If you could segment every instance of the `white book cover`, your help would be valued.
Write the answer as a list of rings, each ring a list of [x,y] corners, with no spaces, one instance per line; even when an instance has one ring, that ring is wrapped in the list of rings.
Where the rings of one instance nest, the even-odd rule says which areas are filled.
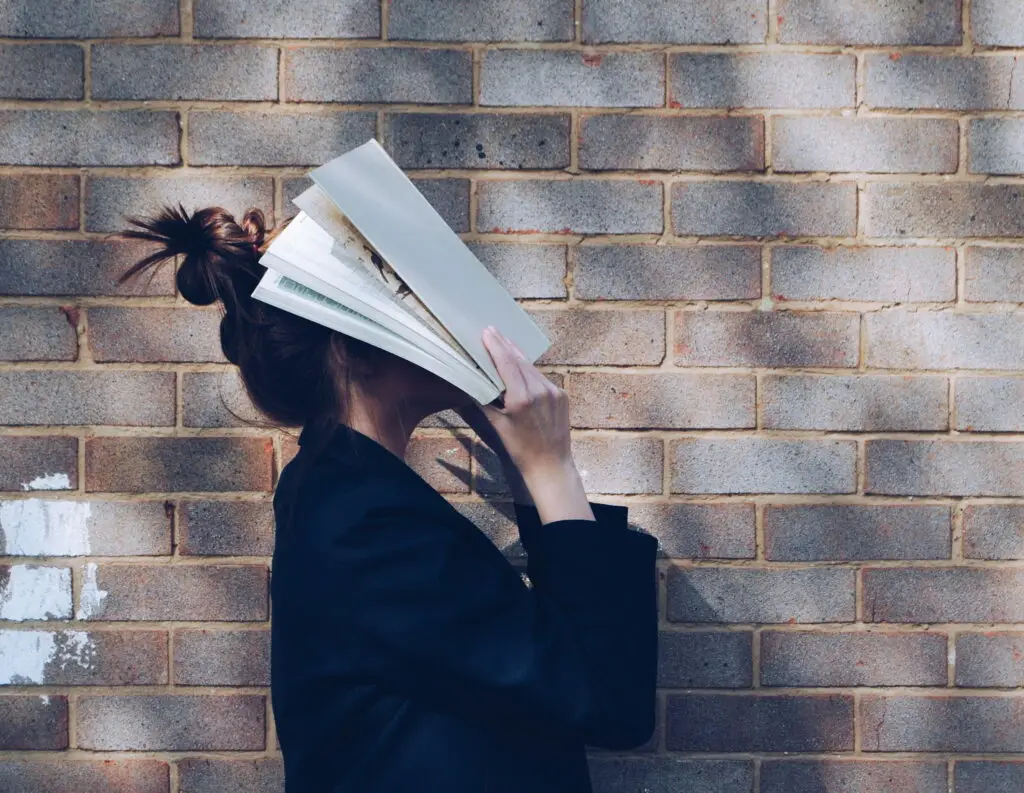
[[[310,173],[315,184],[293,201],[302,211],[273,241],[260,261],[268,269],[253,297],[386,350],[437,374],[482,403],[491,402],[505,389],[481,340],[484,328],[493,324],[535,361],[551,344],[539,328],[450,228],[377,142],[372,140]]]

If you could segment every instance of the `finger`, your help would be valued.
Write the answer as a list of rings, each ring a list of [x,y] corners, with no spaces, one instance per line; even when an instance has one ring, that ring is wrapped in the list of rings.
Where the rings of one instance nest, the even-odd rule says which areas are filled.
[[[489,327],[484,331],[483,342],[506,388],[505,404],[516,398],[524,398],[527,391],[526,382],[517,358],[495,329]]]
[[[527,361],[528,359],[518,346],[511,340],[507,338],[504,334],[501,334],[501,337],[504,341],[511,349],[517,357],[523,361]]]

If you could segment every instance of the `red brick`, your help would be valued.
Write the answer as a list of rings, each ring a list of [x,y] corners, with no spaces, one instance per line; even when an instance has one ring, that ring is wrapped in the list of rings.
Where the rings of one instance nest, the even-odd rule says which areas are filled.
[[[182,630],[174,632],[174,683],[178,685],[255,686],[270,686],[270,633],[266,630]]]
[[[68,720],[67,697],[52,695],[43,696],[33,695],[29,696],[0,696],[0,750],[58,750],[68,748]]]
[[[86,440],[86,489],[93,491],[113,492],[182,491],[268,491],[271,487],[273,447],[269,438],[184,438],[99,437]]]
[[[58,230],[77,229],[79,225],[79,177],[46,174],[42,175],[18,175],[0,176],[0,228],[17,229],[53,229]]]
[[[115,631],[109,630],[77,631],[0,630],[0,683],[68,686],[89,685],[159,685],[168,683],[168,641],[164,631]],[[38,661],[38,677],[27,677],[15,659],[13,669],[5,668],[12,662],[3,660],[20,657]],[[20,668],[22,674],[11,674]]]
[[[0,491],[20,491],[42,489],[74,489],[78,487],[77,468],[78,439],[67,437],[0,436],[0,459],[3,463],[0,467]]]
[[[254,502],[250,501],[186,501],[179,505],[178,531],[179,553],[183,555],[211,555],[272,556],[274,544],[274,523],[273,504],[268,500]]]
[[[169,765],[165,761],[152,759],[133,760],[117,759],[91,760],[62,758],[54,762],[35,760],[16,760],[0,761],[0,790],[16,793],[169,793]]]
[[[89,341],[94,360],[99,362],[116,361],[139,362],[224,362],[219,333],[221,315],[218,311],[187,308],[119,308],[110,307],[89,309]]]
[[[79,619],[127,620],[257,621],[268,619],[268,573],[265,565],[204,565],[184,564],[162,565],[101,565],[97,568],[94,585],[97,595],[93,602],[79,613]]]
[[[265,746],[265,698],[261,696],[193,696],[178,695],[127,696],[86,696],[79,699],[76,732],[79,746],[84,749],[106,750],[177,751],[196,751],[264,750]]]

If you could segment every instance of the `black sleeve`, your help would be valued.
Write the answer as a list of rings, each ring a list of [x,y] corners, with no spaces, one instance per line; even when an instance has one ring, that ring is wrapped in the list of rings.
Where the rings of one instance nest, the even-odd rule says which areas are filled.
[[[338,602],[350,658],[359,658],[361,673],[409,696],[492,718],[522,721],[573,734],[589,745],[625,749],[644,743],[653,732],[657,645],[655,561],[656,539],[625,528],[626,508],[595,505],[596,521],[568,520],[541,526],[538,520],[522,529],[532,587],[528,589],[496,549],[491,555],[465,535],[469,527],[456,525],[442,514],[400,506],[376,509],[361,524],[342,533],[331,547]],[[534,516],[523,514],[524,526]]]

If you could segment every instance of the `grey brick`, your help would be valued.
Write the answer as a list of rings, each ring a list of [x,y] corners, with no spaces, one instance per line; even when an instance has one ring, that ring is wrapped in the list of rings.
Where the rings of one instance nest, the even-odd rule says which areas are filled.
[[[963,377],[956,381],[956,425],[959,430],[985,432],[1024,432],[1024,378],[975,378]]]
[[[761,402],[764,428],[848,431],[905,431],[944,430],[948,428],[948,387],[946,379],[941,377],[919,377],[859,375],[783,375],[766,377],[762,384]]]
[[[767,30],[767,6],[759,0],[720,0],[712,6],[698,0],[636,0],[628,4],[615,0],[590,0],[583,5],[582,29],[584,41],[592,43],[611,42],[645,42],[669,44],[716,44],[763,43]]]
[[[284,765],[282,759],[273,757],[262,759],[211,759],[196,757],[186,757],[178,762],[179,776],[181,780],[181,793],[278,793],[284,789]]]
[[[183,424],[187,427],[226,427],[251,426],[255,423],[268,421],[253,405],[245,390],[238,369],[233,368],[218,372],[187,372],[183,374],[182,386],[183,398]]]
[[[955,793],[992,793],[996,791],[1007,791],[1024,789],[1024,762],[1016,761],[957,761],[955,768]]]
[[[1007,47],[1015,47],[1024,45],[1024,9],[1013,3],[1008,3],[1003,0],[972,0],[971,13],[971,21],[972,37],[976,43],[984,46]]]
[[[958,567],[915,569],[906,568],[866,569],[863,574],[865,619],[871,622],[926,623],[966,622],[1001,623],[1024,622],[1024,570]]]
[[[602,54],[589,54],[576,51],[534,50],[507,50],[486,51],[481,68],[481,105],[510,105],[609,107],[658,107],[664,103],[664,59],[659,53],[617,52]]]
[[[120,361],[133,362],[224,362],[219,333],[221,314],[217,311],[187,308],[142,308],[99,307],[89,309],[89,338],[94,360],[98,362]]]
[[[984,687],[1015,688],[1024,686],[1024,633],[962,633],[956,637],[956,667],[955,684],[961,687]]]
[[[570,395],[571,419],[574,427],[589,428],[630,428],[645,429],[668,428],[751,428],[755,426],[755,382],[753,377],[740,375],[668,374],[581,374],[570,374],[567,389]]]
[[[583,245],[575,248],[577,264],[574,282],[575,297],[585,300],[747,300],[760,298],[761,293],[761,252],[759,247],[734,245],[667,246],[663,245]]]
[[[180,162],[178,114],[173,112],[136,110],[120,111],[65,110],[0,110],[0,165],[81,166],[175,165]]]
[[[959,156],[959,126],[955,120],[902,118],[782,117],[773,120],[772,165],[777,172],[844,172],[919,173],[927,172],[950,173],[957,171]]]
[[[0,491],[25,491],[41,489],[50,490],[69,490],[78,488],[77,465],[77,439],[72,437],[42,437],[0,436],[0,458],[5,462],[0,468]]]
[[[176,630],[174,636],[174,683],[178,685],[211,686],[270,686],[270,632],[262,630]]]
[[[570,120],[568,115],[460,114],[438,114],[410,113],[388,115],[385,122],[384,143],[398,165],[403,168],[524,169],[562,169],[570,164]]]
[[[42,240],[0,239],[0,295],[50,296],[55,295],[174,295],[174,268],[168,265],[119,286],[115,280],[152,250],[152,246],[125,241],[89,240]]]
[[[918,247],[847,247],[827,248],[803,246],[773,248],[772,257],[772,293],[775,300],[842,300],[910,303],[953,301],[956,295],[956,259],[954,248]]]
[[[261,696],[227,695],[217,696],[195,696],[179,694],[112,696],[84,696],[79,699],[76,724],[77,743],[81,748],[98,750],[193,751],[263,750],[265,746],[265,698]]]
[[[705,54],[687,53],[670,56],[669,67],[671,89],[670,106],[686,108],[733,108],[737,107],[792,108],[830,108],[853,107],[855,99],[855,58],[850,55],[799,54],[785,53],[757,54]]]
[[[140,100],[277,100],[277,73],[278,49],[274,47],[239,45],[150,45],[100,44],[92,47],[92,97],[96,99]]]
[[[106,621],[172,620],[193,621],[265,621],[267,617],[267,570],[265,565],[172,565],[109,564],[98,566],[95,577],[95,586],[106,595],[90,608],[80,609],[77,619],[98,619]]]
[[[671,567],[668,574],[667,617],[671,622],[702,623],[803,623],[852,622],[855,617],[855,573],[852,569],[822,568],[767,570],[746,568],[689,568]]]
[[[866,314],[867,362],[869,366],[891,369],[1024,369],[1024,315],[1010,314],[966,314],[947,312],[913,312],[896,310]]]
[[[673,493],[849,493],[855,490],[856,444],[851,441],[819,440],[782,440],[756,437],[676,440],[671,448]]]
[[[1024,698],[1017,697],[923,696],[873,696],[864,696],[861,702],[864,751],[975,752],[1024,752],[1024,732],[1018,728],[1024,719]]]
[[[449,436],[443,437],[414,437],[406,452],[406,461],[410,467],[438,491],[444,493],[469,493],[471,486],[472,475],[470,470],[471,444],[467,438]]]
[[[76,359],[78,347],[76,330],[70,323],[69,317],[56,307],[32,307],[9,306],[0,308],[0,361],[38,361],[61,360],[68,361]],[[72,311],[68,312],[73,316],[78,316]]]
[[[613,170],[618,169],[717,172],[740,171],[761,171],[764,166],[764,126],[761,118],[745,117],[675,117],[601,114],[583,118],[580,139],[580,168],[594,170]]]
[[[972,173],[1001,174],[1024,174],[1024,143],[1021,138],[1024,133],[1024,123],[1019,119],[988,118],[971,120],[968,127],[969,169]]]
[[[466,179],[434,178],[412,179],[415,186],[455,232],[461,233],[470,231],[469,210],[470,182]],[[307,178],[283,179],[284,201],[282,218],[292,218],[299,210],[290,202],[309,187],[313,183]]]
[[[413,183],[449,226],[457,233],[468,232],[470,228],[470,183],[468,179],[415,179]]]
[[[590,769],[594,793],[633,793],[638,790],[647,793],[676,793],[680,791],[698,791],[702,793],[750,793],[753,789],[753,762],[744,760],[699,760],[679,759],[663,755],[651,758],[629,757],[589,757]]]
[[[855,0],[780,0],[776,10],[779,16],[778,36],[781,43],[888,45],[895,44],[918,45],[959,45],[962,38],[960,0],[924,0],[914,3],[892,0],[866,5]]]
[[[664,688],[749,688],[752,684],[752,634],[748,632],[696,632],[662,631],[659,635],[659,665],[658,686]]]
[[[1011,505],[971,505],[964,510],[964,554],[966,558],[981,559],[1004,559],[1015,560],[1024,559],[1024,505],[1015,504]]]
[[[1024,237],[1024,189],[1019,185],[963,184],[894,184],[872,183],[867,186],[866,232],[871,237],[934,237],[953,238],[976,237]]]
[[[993,496],[1016,496],[1024,491],[1024,443],[991,441],[911,441],[877,440],[867,442],[867,492],[904,495]]]
[[[937,633],[835,633],[781,632],[769,631],[761,635],[761,683],[766,686],[811,687],[890,686],[945,686],[947,679],[947,636]]]
[[[878,762],[843,760],[766,760],[761,767],[761,793],[809,793],[816,791],[855,791],[862,793],[936,793],[946,787],[946,763],[942,761],[911,761],[901,760]]]
[[[82,47],[70,44],[0,44],[0,72],[3,76],[0,86],[0,97],[12,99],[81,99],[84,95],[84,59]],[[4,12],[0,11],[0,21]]]
[[[472,102],[472,55],[469,51],[384,47],[337,49],[318,48],[286,49],[283,55],[283,96],[287,101],[370,103],[468,104]]]
[[[661,364],[665,354],[665,325],[663,312],[656,310],[602,311],[569,310],[533,310],[529,314],[552,341],[552,346],[539,361],[549,365],[606,365],[637,366]]]
[[[59,750],[68,748],[68,708],[66,696],[8,696],[0,697],[0,747],[4,750]]]
[[[889,108],[980,110],[987,109],[1024,109],[1024,74],[1015,74],[1015,58],[1006,56],[975,57],[965,56],[949,56],[909,53],[901,55],[867,54],[866,59],[866,103],[872,107]]]
[[[321,113],[272,113],[194,112],[190,114],[189,148],[190,165],[319,165],[374,137],[376,128],[376,113],[364,111]]]
[[[998,302],[1003,301],[1024,302],[1024,248],[994,248],[968,247],[966,253],[965,299],[972,302]]]
[[[79,177],[48,174],[16,174],[0,176],[0,229],[40,229],[73,230],[79,227],[79,196],[80,190]]]
[[[378,0],[275,0],[271,7],[254,9],[247,0],[194,0],[195,36],[207,38],[377,38],[380,34],[380,13]]]
[[[208,177],[204,176],[129,178],[96,176],[87,180],[85,200],[86,229],[90,231],[113,232],[127,228],[126,216],[153,216],[164,206],[182,204],[190,211],[213,206],[225,207],[240,222],[246,210],[256,208],[263,210],[269,223],[273,223],[273,179],[258,177]]]
[[[179,554],[189,556],[201,555],[212,556],[271,556],[274,548],[274,522],[273,505],[269,500],[257,501],[185,501],[179,505],[178,529],[179,533]]]
[[[172,372],[119,372],[27,371],[0,371],[0,425],[73,425],[78,424],[101,425],[155,426],[173,425],[175,414],[175,378]]]
[[[439,3],[416,0],[390,0],[389,35],[390,39],[481,42],[490,41],[567,41],[573,38],[573,0],[443,0]]]
[[[174,35],[179,34],[179,10],[177,0],[149,0],[142,5],[133,0],[48,0],[43,14],[37,0],[5,0],[0,9],[0,36],[35,38],[87,38]]]
[[[478,228],[481,232],[506,233],[624,234],[631,233],[660,233],[663,229],[662,189],[660,184],[645,184],[635,181],[585,179],[581,180],[561,180],[483,181],[478,186]]]
[[[797,312],[687,312],[676,312],[674,361],[677,366],[724,366],[848,368],[856,366],[858,357],[859,317],[849,313]]]
[[[468,245],[470,249],[503,286],[516,298],[565,298],[567,293],[565,284],[566,270],[566,248],[558,245],[523,245],[473,242]]]
[[[633,438],[611,436],[607,437],[580,437],[573,440],[573,453],[586,490],[591,493],[616,494],[630,494],[661,493],[663,476],[663,444],[660,439],[645,437]]]
[[[809,236],[847,236],[855,233],[856,215],[856,185],[850,183],[687,182],[672,185],[672,222],[675,233],[684,236],[790,237]]]
[[[631,504],[629,510],[629,522],[659,539],[660,555],[670,558],[694,559],[753,559],[755,555],[755,510],[753,504],[714,504],[671,503],[667,504]]]
[[[101,556],[166,556],[171,554],[171,514],[163,501],[128,502],[31,499],[0,501],[0,552],[10,556],[76,556],[90,554]]]
[[[854,743],[854,701],[852,696],[733,694],[691,694],[683,696],[669,696],[667,700],[667,728],[666,747],[671,751],[716,752],[814,752],[852,750]]]
[[[776,561],[947,559],[951,556],[951,510],[945,506],[889,505],[809,505],[775,506],[768,507],[764,520],[765,558]]]

